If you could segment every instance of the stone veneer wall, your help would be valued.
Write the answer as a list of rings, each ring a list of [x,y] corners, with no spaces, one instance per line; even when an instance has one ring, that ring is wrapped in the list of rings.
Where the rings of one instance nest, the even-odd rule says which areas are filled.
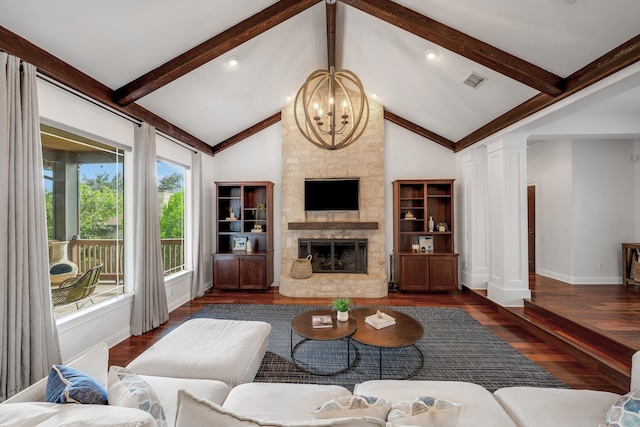
[[[388,287],[386,264],[384,218],[384,119],[382,106],[370,101],[370,113],[368,125],[362,136],[349,147],[333,151],[320,149],[306,140],[297,127],[293,113],[293,103],[282,110],[282,267],[279,291],[282,295],[294,297],[334,297],[343,296],[367,298],[381,298],[387,295]],[[364,238],[368,239],[368,274],[330,274],[316,273],[307,279],[292,279],[289,274],[293,258],[298,258],[297,238]],[[360,211],[320,212],[304,212],[304,178],[345,178],[360,178]],[[288,230],[288,222],[315,222],[335,221],[378,222],[378,230]]]

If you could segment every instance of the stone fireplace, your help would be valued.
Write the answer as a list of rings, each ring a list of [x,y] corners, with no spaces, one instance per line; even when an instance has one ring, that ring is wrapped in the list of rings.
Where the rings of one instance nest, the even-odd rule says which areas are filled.
[[[282,112],[282,265],[279,292],[283,295],[293,297],[339,297],[382,298],[388,294],[388,280],[386,270],[386,259],[384,217],[384,143],[383,109],[381,105],[370,101],[370,114],[367,128],[361,137],[350,146],[340,150],[330,151],[318,148],[305,139],[297,128],[293,114],[293,105],[286,106]],[[333,265],[331,274],[317,272],[307,279],[292,279],[289,274],[293,258],[301,257],[300,244],[311,241],[356,242],[366,242],[366,251],[360,267],[364,267],[364,271],[340,270],[339,264],[349,262],[354,253],[341,254],[338,262],[324,260],[325,268]],[[360,182],[360,209],[356,211],[304,211],[304,180],[316,178],[358,178]],[[327,250],[321,255],[318,251],[318,257],[323,258]],[[319,258],[318,266],[323,263]],[[354,251],[361,250],[354,246]]]

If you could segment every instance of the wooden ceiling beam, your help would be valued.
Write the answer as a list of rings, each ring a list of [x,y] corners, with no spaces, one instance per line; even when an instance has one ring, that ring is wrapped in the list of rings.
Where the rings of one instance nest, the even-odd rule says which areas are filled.
[[[470,36],[389,0],[339,0],[345,4],[351,6],[456,53],[550,96],[557,96],[563,93],[565,87],[563,78]]]
[[[36,67],[39,73],[57,82],[101,103],[110,108],[134,119],[145,122],[153,126],[158,130],[186,144],[207,154],[212,155],[211,147],[201,140],[136,104],[123,107],[113,102],[112,97],[113,91],[108,87],[14,33],[0,26],[0,50],[20,58]]]
[[[256,134],[261,131],[280,121],[281,119],[281,111],[248,128],[231,137],[224,141],[217,144],[212,147],[212,153],[215,155],[249,137]]]
[[[276,3],[182,54],[116,90],[114,94],[114,101],[120,105],[127,105],[198,68],[219,56],[224,54],[292,17],[316,4],[322,0],[281,0]]]
[[[496,133],[553,104],[584,89],[589,86],[635,63],[640,61],[640,34],[639,34],[571,75],[566,80],[566,90],[560,96],[552,97],[545,94],[540,94],[533,97],[463,138],[456,143],[455,150],[457,152]]]
[[[384,110],[384,119],[394,123],[404,128],[436,143],[444,147],[454,151],[456,144],[450,140],[426,129],[401,117],[396,115],[385,109]]]
[[[327,42],[328,65],[327,69],[329,69],[336,66],[336,27],[337,5],[335,2],[331,3],[326,2],[326,20]]]

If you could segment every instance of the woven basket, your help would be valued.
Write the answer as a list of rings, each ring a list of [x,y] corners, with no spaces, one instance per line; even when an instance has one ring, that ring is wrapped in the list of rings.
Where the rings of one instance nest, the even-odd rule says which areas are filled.
[[[634,281],[639,282],[640,282],[640,250],[636,250],[632,261],[631,268],[631,277]]]
[[[313,256],[309,255],[305,258],[292,258],[293,262],[291,267],[290,274],[291,277],[297,279],[304,279],[308,278],[312,275],[312,271],[311,260]]]

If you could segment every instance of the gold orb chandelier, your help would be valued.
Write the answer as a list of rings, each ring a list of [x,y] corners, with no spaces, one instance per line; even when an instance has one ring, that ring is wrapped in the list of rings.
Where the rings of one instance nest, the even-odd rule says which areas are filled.
[[[320,148],[330,150],[336,150],[347,147],[357,140],[365,130],[369,116],[369,104],[361,82],[353,72],[346,70],[335,71],[333,66],[328,70],[317,70],[311,73],[297,93],[294,104],[294,114],[296,123],[301,133],[313,144]]]

